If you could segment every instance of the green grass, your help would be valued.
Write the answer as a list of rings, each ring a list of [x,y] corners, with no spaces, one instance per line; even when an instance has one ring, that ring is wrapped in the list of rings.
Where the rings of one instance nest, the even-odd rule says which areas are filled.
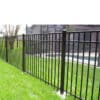
[[[4,61],[0,60],[0,100],[52,100],[50,99],[55,100],[60,100],[60,98],[56,95],[56,91],[51,87],[47,85],[43,82],[27,74],[23,73],[21,73],[23,72],[10,65],[5,63]]]
[[[38,57],[33,56],[29,55],[31,56],[26,55],[26,70],[27,72],[39,77],[41,77],[41,79],[46,80],[48,83],[48,79],[49,77],[49,82],[50,84],[52,79],[52,84],[56,84],[54,85],[59,87],[60,87],[60,83],[59,86],[58,86],[58,82],[60,82],[60,74],[58,78],[58,72],[59,74],[61,73],[60,69],[61,69],[61,61],[58,59],[56,59],[56,66],[55,63],[55,59],[48,59],[50,58],[46,59],[45,57],[45,59]],[[97,100],[98,95],[98,91],[100,79],[100,68],[96,68],[95,75],[94,93],[93,99],[96,100]],[[89,69],[88,84],[87,100],[90,100],[91,98],[92,88],[93,74],[93,70],[94,70],[93,66],[90,66]],[[83,79],[82,82],[82,98],[85,98],[86,85],[87,73],[88,66],[86,65],[84,65]],[[77,83],[77,90],[76,95],[79,96],[80,96],[80,90],[81,80],[81,76],[82,64],[79,64],[78,62],[78,68]],[[75,61],[73,64],[73,74],[72,89],[72,93],[75,94],[75,90],[76,78],[76,69],[77,65]],[[71,78],[72,73],[71,72],[72,66],[72,62],[69,63],[68,79],[68,89],[67,87],[68,92],[70,92]],[[66,61],[65,65],[66,63],[65,70],[65,83],[64,87],[66,91],[67,72],[68,64]],[[69,95],[67,98],[71,98]],[[51,76],[52,74],[52,78],[51,80]],[[57,65],[59,65],[60,63],[60,66]],[[55,70],[56,67],[56,72]],[[59,68],[59,73],[58,71]],[[44,72],[43,70],[44,68]]]

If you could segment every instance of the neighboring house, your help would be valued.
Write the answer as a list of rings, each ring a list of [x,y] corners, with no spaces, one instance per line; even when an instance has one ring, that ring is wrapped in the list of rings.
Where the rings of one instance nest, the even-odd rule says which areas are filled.
[[[93,31],[100,31],[100,25],[33,25],[30,27],[26,26],[26,34],[43,34],[56,33],[60,33],[65,29],[69,32],[82,32]],[[55,43],[53,43],[53,48],[55,52],[55,48],[57,52],[59,48],[59,46],[56,42],[56,49],[55,47]],[[88,41],[90,36],[90,35],[91,34],[87,33],[85,35],[85,41]],[[89,43],[85,44],[85,51],[88,51],[89,49]],[[95,41],[96,40],[96,36],[94,32],[92,35],[92,41]],[[80,45],[79,51],[82,52],[83,50],[83,45],[81,42]],[[75,45],[74,51],[77,52],[78,43],[75,43],[74,47]],[[95,46],[97,45],[93,44],[91,50],[93,53],[95,50]],[[47,38],[45,34],[40,40],[42,39],[43,40],[48,38],[48,36]],[[75,38],[74,39],[77,40],[78,40],[78,34],[76,33],[75,36]],[[73,40],[73,39],[73,33],[70,35],[70,40]],[[83,38],[83,34],[81,33],[80,36],[80,40],[84,39]],[[70,43],[70,52],[72,52],[72,43]],[[46,44],[44,44],[45,48],[47,49],[48,49],[48,47],[46,48]],[[66,52],[67,50],[67,43],[66,45]],[[55,35],[52,37],[55,38]],[[99,38],[100,40],[100,36],[99,34]],[[50,48],[52,49],[51,45]],[[51,38],[50,38],[51,40],[53,39]],[[57,38],[58,40],[60,39],[58,38]]]
[[[73,25],[69,26],[74,30],[74,32],[80,32],[80,37],[81,42],[83,39],[83,34],[81,32],[86,32],[88,33],[84,33],[86,34],[85,35],[85,41],[89,41],[90,39],[90,35],[91,33],[89,33],[88,32],[89,31],[93,31],[95,32],[92,32],[91,38],[91,41],[96,41],[96,35],[95,31],[99,31],[100,31],[100,25]],[[95,43],[93,44],[92,42],[91,48],[91,52],[95,52],[96,43],[95,45]],[[85,51],[87,52],[89,49],[89,43],[85,43]],[[79,51],[82,52],[83,50],[83,43],[80,43],[79,48],[80,46]],[[77,49],[78,45],[79,44],[75,43],[75,49],[77,53]],[[76,33],[75,38],[75,40],[78,40],[78,34]],[[100,41],[100,33],[98,37],[99,39]],[[73,37],[73,36],[72,35],[72,37]]]
[[[100,31],[100,25],[69,25],[69,26],[72,30],[71,31],[77,32],[77,31],[81,32],[88,31]]]
[[[63,29],[66,29],[68,31],[74,32],[72,31],[77,32],[91,31],[100,31],[100,25],[33,25],[29,27],[27,25],[26,28],[26,34],[35,34],[48,33],[46,32],[51,33],[55,33],[56,32],[57,33],[62,32]]]
[[[61,33],[66,27],[66,25],[33,25],[30,27],[26,26],[26,34],[44,34],[46,35],[41,35],[43,36],[39,37],[39,40],[47,40],[49,38],[48,35],[45,34],[54,33]],[[52,49],[52,43],[51,43],[47,45],[47,44],[45,41],[43,45],[44,47],[43,49],[40,44],[40,50],[42,48],[41,52],[42,51],[43,51],[44,48],[44,51],[49,50],[49,47],[51,51]],[[55,51],[55,44],[53,41],[53,50]],[[50,36],[50,40],[52,40],[52,36]],[[55,38],[53,35],[53,40],[55,40]],[[59,45],[57,45],[56,48],[58,48]],[[57,52],[58,50],[59,49],[56,49]],[[49,46],[50,44],[50,48]]]
[[[62,31],[65,27],[65,25],[33,25],[30,27],[26,26],[26,34],[44,34],[51,33],[55,33],[58,32],[56,33],[62,32]]]
[[[68,31],[74,32],[72,31],[76,32],[80,32],[91,31],[100,31],[100,25],[33,25],[30,27],[26,26],[26,34],[41,34],[56,33],[60,33],[65,29]],[[89,34],[86,34],[85,37],[85,41],[89,40]],[[96,38],[95,32],[92,36],[92,40],[93,42]],[[75,38],[76,41],[78,39],[78,35],[76,33]],[[71,34],[70,37],[71,40],[73,40],[73,34]],[[80,35],[81,39],[83,38],[83,34]]]

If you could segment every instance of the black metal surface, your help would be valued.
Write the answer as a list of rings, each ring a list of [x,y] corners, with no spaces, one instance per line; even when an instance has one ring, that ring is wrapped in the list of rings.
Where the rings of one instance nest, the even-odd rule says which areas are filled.
[[[62,95],[64,91],[64,82],[65,68],[65,56],[66,50],[65,52],[66,48],[65,50],[66,46],[66,31],[63,31],[62,36],[62,54],[61,58],[62,56],[61,60],[62,58],[61,67],[61,86],[60,89],[61,87],[60,92]]]
[[[25,71],[25,35],[23,35],[23,45],[22,58],[22,67],[24,73]]]
[[[8,62],[8,38],[9,37],[5,36],[5,42],[6,52],[6,56],[5,59],[6,57],[6,62]]]

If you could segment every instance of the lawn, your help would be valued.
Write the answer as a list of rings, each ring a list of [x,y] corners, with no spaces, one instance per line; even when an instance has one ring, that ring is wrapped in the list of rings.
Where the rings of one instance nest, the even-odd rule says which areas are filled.
[[[26,71],[30,74],[40,78],[40,79],[44,80],[50,84],[54,85],[55,86],[60,87],[60,79],[61,69],[60,71],[61,67],[61,60],[57,59],[55,60],[55,58],[49,59],[51,58],[44,58],[44,59],[42,58],[30,55],[26,55]],[[65,65],[66,65],[65,68],[65,83],[64,88],[66,91],[66,85],[67,87],[67,91],[70,93],[75,94],[76,79],[77,77],[77,88],[76,95],[79,96],[80,96],[80,90],[81,92],[82,98],[85,98],[86,88],[86,84],[87,84],[86,82],[88,78],[88,85],[87,96],[87,100],[90,100],[91,98],[92,90],[93,72],[94,68],[93,66],[89,66],[89,74],[87,79],[87,75],[88,65],[85,65],[84,63],[83,70],[84,70],[83,73],[82,86],[82,90],[81,88],[81,84],[82,64],[78,63],[78,64],[75,62],[73,62],[73,77],[71,77],[72,75],[72,62],[69,62],[69,66],[68,66],[68,62],[66,62]],[[97,100],[98,95],[98,91],[100,79],[100,68],[96,68],[95,73],[95,80],[94,87],[93,100]],[[76,78],[76,71],[78,65],[78,73]],[[72,83],[71,85],[71,81],[72,79]],[[56,61],[56,63],[54,62]],[[68,72],[68,76],[67,74]],[[67,81],[68,79],[68,83]],[[69,67],[69,70],[68,68]]]
[[[43,82],[19,70],[14,67],[13,66],[6,63],[0,59],[0,100],[52,100],[50,99],[55,100],[60,100],[60,98],[56,95],[56,91],[54,90],[55,89],[47,85]]]

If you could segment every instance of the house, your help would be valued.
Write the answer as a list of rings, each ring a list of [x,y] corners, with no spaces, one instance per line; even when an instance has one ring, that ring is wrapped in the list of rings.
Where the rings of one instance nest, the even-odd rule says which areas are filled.
[[[56,33],[60,33],[65,29],[68,31],[66,32],[76,32],[75,37],[74,39],[77,40],[78,40],[78,36],[77,32],[81,32],[79,33],[83,32],[92,31],[100,31],[100,25],[33,25],[29,27],[27,25],[26,28],[26,34],[43,34]],[[86,33],[85,36],[85,41],[89,41],[90,34],[88,33]],[[92,41],[95,41],[96,39],[96,35],[94,32],[92,35]],[[88,42],[85,46],[85,51],[89,50],[89,45]],[[82,52],[83,48],[82,50],[83,45],[84,44],[80,43],[80,50],[78,51]],[[74,49],[76,53],[77,51],[77,49],[78,43],[75,43],[75,48]],[[94,47],[95,49],[95,44],[92,45],[92,50],[90,51],[94,51],[95,50]],[[73,40],[73,33],[70,35],[70,40]],[[83,34],[80,34],[80,38],[82,41],[83,37]],[[43,39],[43,40],[47,38],[45,34],[43,37],[40,38]],[[70,43],[71,47],[70,45],[70,53],[72,50],[72,43]],[[58,51],[59,45],[56,46],[56,51]],[[53,49],[55,46],[55,44],[53,44]],[[99,34],[99,38],[100,40],[100,36]],[[53,38],[55,38],[54,36]],[[52,38],[51,39],[52,41]]]
[[[66,25],[33,25],[29,27],[26,25],[26,34],[45,34],[45,35],[41,35],[41,37],[40,36],[38,37],[39,40],[46,40],[49,39],[49,36],[47,35],[46,34],[49,34],[49,33],[61,33],[65,27]],[[47,43],[45,41],[44,44],[43,44],[44,48],[41,47],[41,45],[40,45],[40,48],[38,52],[40,52],[40,49],[41,49],[41,51],[44,51],[45,52],[46,50],[49,51],[49,48],[50,48],[50,50],[52,50],[52,48],[54,49],[55,52],[55,43],[53,43],[53,47],[52,47],[52,43],[51,43],[47,45]],[[52,36],[50,35],[50,40],[52,40]],[[56,38],[53,36],[53,41]],[[33,44],[32,44],[32,41],[31,44],[33,45],[35,42],[33,42]],[[58,49],[56,49],[56,51],[58,51]],[[57,48],[58,48],[58,45],[57,45]],[[49,47],[49,45],[51,46]],[[40,43],[40,44],[42,44]],[[35,45],[34,45],[35,46]]]
[[[76,32],[92,31],[100,31],[100,25],[33,25],[28,27],[26,24],[26,34],[40,34],[44,33],[44,34],[48,32],[49,33],[55,33],[56,32],[57,33],[62,32],[63,29],[66,29],[67,31]]]
[[[56,33],[62,32],[62,31],[65,27],[65,25],[33,25],[29,27],[26,25],[26,34],[42,34],[53,33],[58,32]]]

